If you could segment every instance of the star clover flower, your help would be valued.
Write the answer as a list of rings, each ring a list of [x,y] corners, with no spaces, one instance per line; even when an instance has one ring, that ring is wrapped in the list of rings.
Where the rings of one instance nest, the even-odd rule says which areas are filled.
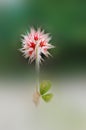
[[[43,81],[40,85],[39,75],[40,69],[40,65],[41,61],[45,60],[43,59],[43,55],[47,57],[52,54],[49,53],[49,49],[53,48],[55,47],[51,44],[50,43],[51,38],[49,34],[44,32],[44,30],[41,30],[39,27],[36,31],[33,27],[32,29],[31,27],[30,32],[28,32],[24,35],[22,35],[22,46],[20,50],[23,54],[24,57],[29,59],[29,62],[32,63],[33,61],[37,61],[35,63],[36,67],[36,71],[37,77],[36,75],[37,80],[36,91],[35,91],[33,96],[33,100],[36,106],[39,104],[40,96],[45,102],[49,102],[51,99],[53,95],[52,93],[47,93],[51,86],[49,82],[48,81],[44,82]]]
[[[26,35],[22,35],[22,48],[20,50],[23,54],[25,58],[29,58],[30,63],[37,59],[38,59],[39,64],[42,60],[43,62],[43,59],[42,54],[46,56],[47,58],[50,54],[51,55],[48,50],[52,48],[54,48],[54,46],[49,43],[51,39],[51,38],[48,33],[44,33],[44,30],[42,30],[39,28],[38,27],[37,31],[33,28],[31,28],[29,33],[28,31]]]

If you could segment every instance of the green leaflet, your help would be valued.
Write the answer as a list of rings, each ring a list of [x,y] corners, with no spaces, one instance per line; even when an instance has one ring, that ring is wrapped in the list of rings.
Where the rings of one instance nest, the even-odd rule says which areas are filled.
[[[45,102],[48,102],[52,99],[53,95],[54,94],[51,93],[47,94],[42,96],[42,97]]]
[[[43,95],[47,92],[48,92],[48,91],[51,87],[51,83],[48,81],[43,81],[40,85],[40,94]]]

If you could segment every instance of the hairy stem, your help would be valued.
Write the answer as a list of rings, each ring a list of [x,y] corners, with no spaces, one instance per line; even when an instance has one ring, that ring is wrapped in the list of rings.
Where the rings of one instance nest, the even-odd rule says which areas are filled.
[[[37,45],[36,50],[36,72],[37,76],[36,74],[37,78],[37,83],[36,90],[39,91],[39,73],[40,69],[39,60],[39,49]]]

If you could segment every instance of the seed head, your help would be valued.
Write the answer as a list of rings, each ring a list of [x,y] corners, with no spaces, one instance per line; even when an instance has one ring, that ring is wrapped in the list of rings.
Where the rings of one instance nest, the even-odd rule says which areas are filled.
[[[30,32],[29,31],[26,35],[22,35],[22,48],[20,50],[23,54],[25,58],[29,58],[29,61],[32,62],[35,60],[36,60],[37,56],[37,50],[38,52],[38,56],[39,54],[38,59],[39,57],[39,62],[41,62],[43,60],[42,55],[42,54],[46,56],[47,58],[49,54],[50,55],[49,51],[48,50],[52,48],[54,48],[54,46],[49,43],[51,39],[51,38],[48,33],[44,33],[44,30],[41,30],[40,28],[36,31],[33,27],[32,29],[31,27]]]

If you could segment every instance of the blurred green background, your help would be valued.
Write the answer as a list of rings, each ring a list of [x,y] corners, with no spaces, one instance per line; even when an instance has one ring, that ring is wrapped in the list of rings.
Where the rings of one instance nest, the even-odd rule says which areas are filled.
[[[0,0],[0,130],[86,130],[86,1],[84,0]],[[35,107],[32,101],[32,97],[34,90],[36,86],[36,74],[35,70],[34,63],[28,65],[28,61],[24,58],[19,50],[21,47],[21,34],[23,34],[28,30],[29,30],[32,25],[36,28],[41,27],[47,32],[51,33],[52,38],[51,43],[57,47],[54,49],[50,50],[54,58],[50,57],[49,59],[45,58],[45,62],[41,64],[41,73],[40,79],[45,80],[51,80],[52,84],[51,92],[55,95],[52,100],[49,104],[47,104],[41,100],[38,108]]]
[[[76,0],[46,0],[0,0],[0,71],[1,75],[4,74],[25,74],[29,72],[33,74],[31,70],[35,71],[34,70],[34,62],[32,65],[28,65],[26,60],[18,50],[21,46],[21,34],[25,33],[26,31],[30,29],[31,26],[34,26],[35,28],[39,27],[44,28],[46,32],[50,32],[52,36],[52,41],[51,41],[56,47],[55,49],[51,50],[51,52],[53,56],[53,58],[46,59],[44,63],[41,66],[41,71],[46,72],[51,74],[53,72],[57,73],[71,72],[75,71],[78,72],[83,70],[85,73],[86,67],[86,1]]]

